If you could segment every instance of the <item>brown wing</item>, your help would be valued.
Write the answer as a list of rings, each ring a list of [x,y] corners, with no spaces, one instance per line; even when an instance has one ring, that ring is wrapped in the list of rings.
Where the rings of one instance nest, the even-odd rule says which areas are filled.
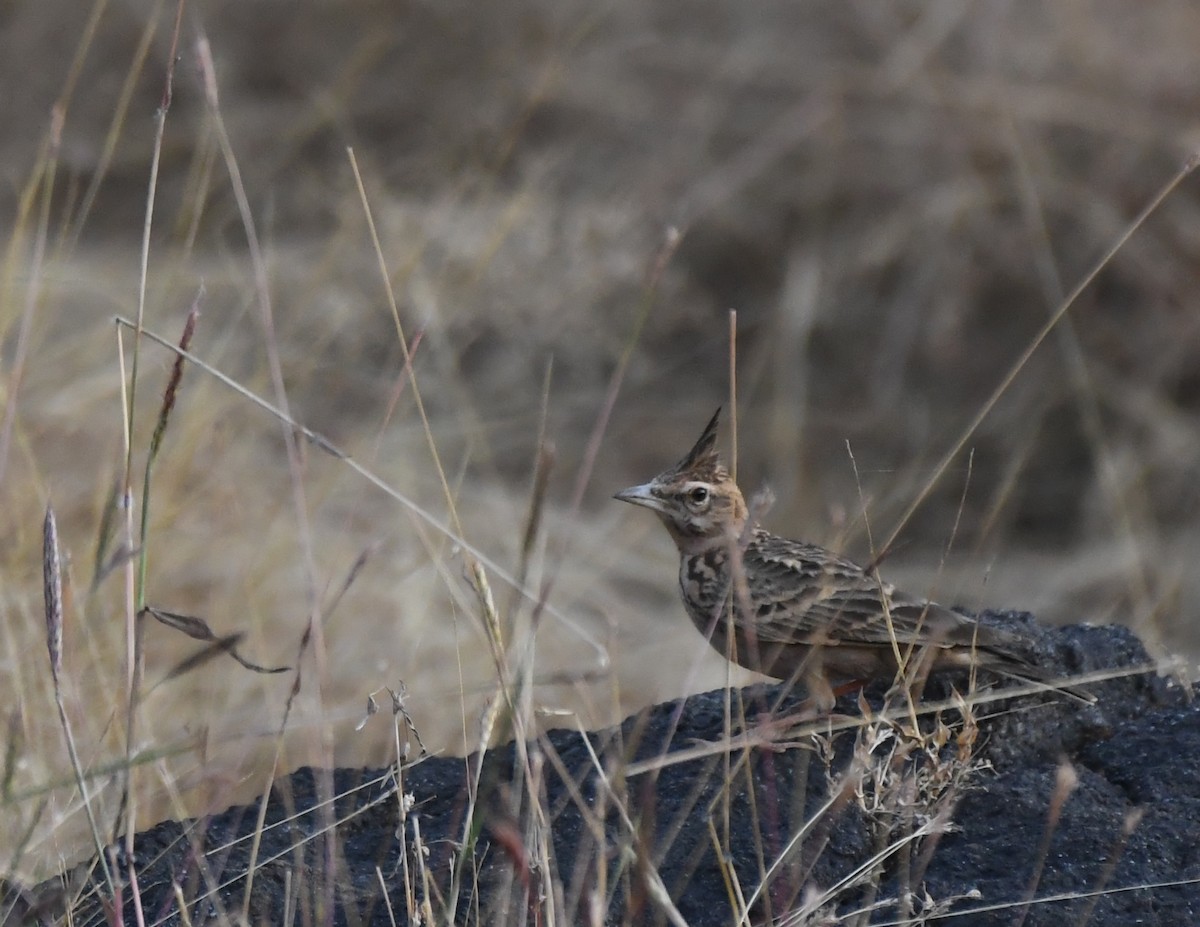
[[[957,657],[964,657],[1000,674],[1041,683],[1092,704],[1094,695],[1076,686],[1065,685],[1037,665],[1030,639],[1023,635],[985,625],[942,606],[898,592],[889,584],[880,582],[855,563],[816,546],[777,537],[757,529],[743,553],[743,567],[751,597],[752,621],[758,641],[764,644],[822,644],[832,646],[892,648],[892,632],[898,645],[933,646],[958,653],[953,661],[942,666],[965,666]],[[738,608],[738,623],[745,623],[744,609]]]
[[[900,645],[976,646],[1005,652],[1011,648],[990,629],[982,628],[969,618],[937,604],[898,592],[894,587],[866,573],[860,565],[816,546],[775,536],[758,529],[743,553],[743,565],[751,595],[752,620],[760,641],[774,643],[791,643],[816,639],[835,643],[892,647],[892,632]]]

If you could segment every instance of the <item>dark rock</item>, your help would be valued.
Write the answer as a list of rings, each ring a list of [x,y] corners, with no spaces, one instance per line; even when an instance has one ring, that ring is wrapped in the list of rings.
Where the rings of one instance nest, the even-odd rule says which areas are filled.
[[[658,884],[690,926],[734,924],[732,891],[749,900],[772,861],[789,851],[752,909],[756,923],[804,908],[831,918],[866,909],[869,924],[948,912],[963,925],[1107,925],[1200,923],[1200,710],[1178,690],[1141,671],[1087,684],[1095,705],[1056,693],[1010,697],[973,706],[977,734],[952,709],[923,722],[924,740],[903,734],[904,720],[807,738],[787,749],[720,750],[728,697],[735,716],[785,712],[798,701],[777,686],[711,692],[642,711],[615,728],[586,735],[556,730],[518,750],[514,743],[465,759],[426,759],[403,768],[398,784],[391,770],[298,770],[273,788],[256,850],[257,806],[238,807],[201,820],[165,823],[137,837],[135,860],[147,924],[181,923],[174,885],[182,891],[193,924],[241,913],[252,853],[256,867],[247,907],[251,923],[280,923],[293,911],[298,923],[372,924],[408,923],[405,883],[423,891],[415,845],[422,842],[433,910],[443,915],[457,903],[456,923],[521,923],[530,889],[556,885],[567,921],[582,924],[595,896],[609,923],[668,923]],[[1137,639],[1122,627],[1077,627],[1034,631],[1041,664],[1066,676],[1145,666],[1149,660]],[[76,925],[105,924],[98,873],[91,873],[91,891],[73,906]],[[538,855],[526,770],[534,770],[550,847],[546,860]],[[950,696],[965,680],[937,678],[928,683],[925,705]],[[987,612],[981,620],[1035,629],[1026,615]],[[470,785],[478,779],[478,816],[467,820]],[[884,692],[871,689],[865,696],[873,711],[881,710]],[[838,713],[858,714],[855,699],[844,698]],[[122,909],[125,923],[134,923],[128,888]],[[31,921],[48,919],[43,910],[26,908]],[[474,846],[464,862],[463,839]]]

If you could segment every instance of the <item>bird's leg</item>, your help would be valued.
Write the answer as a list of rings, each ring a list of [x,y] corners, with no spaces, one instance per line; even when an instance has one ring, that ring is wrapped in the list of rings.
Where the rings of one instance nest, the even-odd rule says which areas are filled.
[[[814,651],[808,659],[809,665],[804,675],[804,679],[810,702],[816,711],[818,716],[830,714],[836,703],[837,694],[831,684],[821,664],[820,655]]]
[[[919,725],[916,706],[921,702],[930,675],[936,665],[938,649],[932,645],[911,650],[902,667],[897,670],[895,679],[885,698],[885,705],[892,704],[893,697],[900,699],[902,704],[906,707],[910,721],[915,729]]]
[[[866,684],[867,680],[858,679],[833,687],[819,661],[810,654],[805,670],[800,674],[804,681],[808,696],[799,706],[778,716],[763,711],[756,719],[750,731],[769,740],[785,734],[787,730],[797,725],[820,720],[825,721],[838,719],[832,712],[838,697],[860,689]]]
[[[835,705],[838,694],[831,685],[820,659],[819,648],[812,647],[802,663],[788,680],[790,685],[802,679],[808,696],[798,708],[783,715],[783,720],[813,720],[830,714]]]

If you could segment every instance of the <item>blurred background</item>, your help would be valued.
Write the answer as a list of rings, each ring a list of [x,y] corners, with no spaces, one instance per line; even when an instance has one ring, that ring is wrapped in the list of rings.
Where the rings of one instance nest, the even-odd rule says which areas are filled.
[[[148,196],[155,180],[146,274],[145,327],[174,343],[194,301],[202,311],[191,351],[252,393],[279,404],[269,367],[275,351],[291,411],[388,487],[309,443],[290,468],[278,419],[201,369],[189,365],[150,484],[147,599],[154,606],[202,618],[257,664],[300,666],[299,695],[285,712],[295,673],[263,677],[223,658],[173,677],[170,672],[200,645],[154,622],[144,626],[146,684],[134,746],[154,758],[139,770],[142,821],[219,809],[260,792],[273,765],[385,763],[397,750],[389,711],[363,721],[369,693],[406,686],[406,706],[427,747],[448,753],[475,750],[497,678],[461,541],[488,558],[488,579],[514,652],[534,659],[532,703],[545,726],[603,726],[646,704],[738,680],[692,629],[677,599],[674,548],[655,518],[610,499],[676,461],[716,408],[730,403],[730,310],[737,310],[737,464],[744,489],[774,488],[768,527],[866,559],[899,527],[883,575],[947,603],[1032,610],[1045,622],[1123,622],[1161,656],[1200,652],[1200,314],[1197,301],[1200,177],[1186,176],[1098,273],[973,431],[969,427],[1059,306],[1200,146],[1200,9],[1190,2],[757,2],[296,3],[207,0],[184,7],[159,161],[154,143],[178,7],[166,2],[0,4],[0,214],[7,241],[0,285],[0,511],[0,680],[11,751],[3,842],[20,846],[18,869],[44,872],[87,848],[70,776],[45,659],[40,553],[42,512],[53,503],[69,568],[64,695],[88,767],[124,758],[126,572],[96,569],[105,510],[125,466],[122,402],[133,342],[112,320],[136,317]],[[131,431],[137,494],[172,353],[143,341]],[[537,626],[514,592],[541,439],[555,448],[526,587],[550,592]],[[387,292],[391,286],[430,428],[424,431]],[[98,799],[113,806],[117,785],[99,777]],[[374,249],[364,198],[376,228],[387,279]],[[314,613],[320,633],[300,651]],[[253,217],[257,266],[242,209]]]

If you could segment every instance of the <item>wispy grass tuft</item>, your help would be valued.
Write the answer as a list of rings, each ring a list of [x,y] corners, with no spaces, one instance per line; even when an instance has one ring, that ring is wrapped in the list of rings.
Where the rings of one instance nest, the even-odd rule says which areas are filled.
[[[76,782],[89,823],[97,862],[102,871],[111,903],[120,903],[121,889],[110,870],[105,850],[106,846],[94,811],[86,777],[66,710],[62,687],[63,651],[63,592],[62,567],[57,526],[53,508],[47,506],[43,528],[43,585],[48,654],[55,701],[61,726],[74,772]]]

